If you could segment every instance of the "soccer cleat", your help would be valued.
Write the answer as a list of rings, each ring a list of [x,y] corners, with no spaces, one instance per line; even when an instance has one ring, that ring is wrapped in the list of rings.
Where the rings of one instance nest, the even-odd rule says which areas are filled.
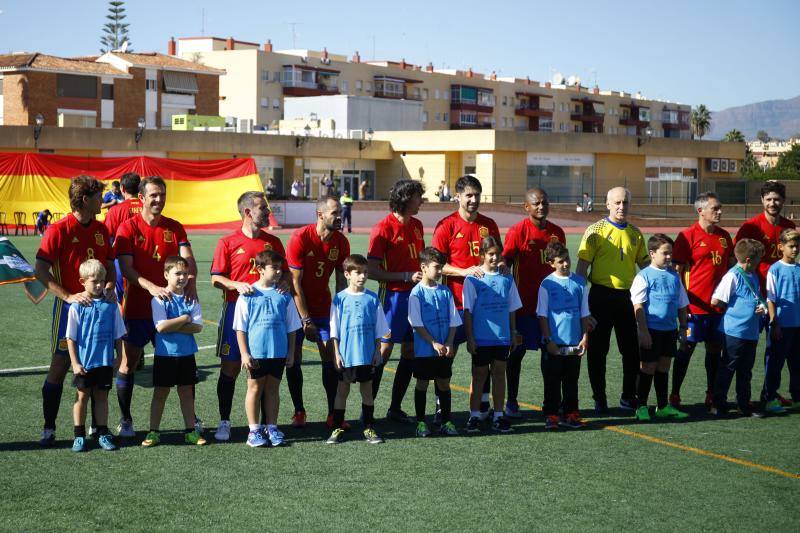
[[[674,393],[669,396],[669,404],[676,409],[680,409],[681,407],[681,398],[679,394],[675,393]]]
[[[121,419],[119,424],[117,428],[118,432],[118,436],[126,438],[135,437],[136,433],[132,421],[124,419]]]
[[[504,411],[504,416],[507,418],[518,419],[522,418],[522,415],[519,406],[516,402],[507,402]]]
[[[88,450],[85,441],[85,437],[75,437],[71,450],[74,452],[84,452]]]
[[[580,418],[580,415],[578,411],[574,411],[569,413],[558,422],[559,425],[567,428],[574,429],[581,429],[587,425],[586,421]]]
[[[384,439],[378,435],[376,431],[372,428],[366,428],[363,432],[364,439],[371,444],[377,444],[384,443]]]
[[[500,433],[509,433],[513,430],[508,420],[502,416],[494,417],[491,427],[492,431]]]
[[[417,422],[416,431],[416,437],[428,437],[431,433],[427,425],[424,421]]]
[[[248,434],[246,444],[251,447],[260,447],[264,446],[268,442],[266,438],[261,431],[257,430],[251,430]]]
[[[200,432],[195,429],[189,433],[186,433],[184,439],[185,443],[198,446],[202,446],[207,444],[207,442],[202,436]]]
[[[344,442],[344,430],[340,428],[335,428],[330,436],[326,441],[326,444],[338,444]]]
[[[217,429],[214,436],[216,440],[221,442],[229,440],[231,435],[231,425],[230,421],[226,420],[221,420]]]
[[[737,408],[737,412],[740,416],[744,417],[755,418],[759,419],[764,418],[765,414],[763,412],[755,410],[750,404],[747,408],[743,408],[739,407]]]
[[[635,418],[640,421],[651,421],[651,419],[647,405],[644,405],[635,410]]]
[[[713,393],[709,391],[706,391],[704,402],[705,407],[710,410],[713,406]]]
[[[160,433],[153,431],[148,432],[145,438],[141,444],[144,447],[154,447],[160,443]]]
[[[777,396],[778,401],[779,401],[781,406],[784,407],[791,407],[794,403],[779,394]]]
[[[659,418],[684,419],[689,417],[688,413],[679,410],[673,406],[669,404],[662,408],[657,408],[655,412],[655,417]]]
[[[39,442],[40,447],[52,447],[55,443],[55,433],[53,429],[45,428],[42,432]]]
[[[305,427],[306,423],[306,415],[305,411],[296,411],[292,417],[291,422],[291,426],[295,428],[300,428]]]
[[[619,408],[626,410],[635,411],[637,408],[637,403],[635,399],[628,399],[621,396],[619,403]]]
[[[766,403],[764,407],[765,412],[772,414],[783,414],[787,411],[785,407],[781,403],[780,399],[776,399]]]
[[[396,422],[403,423],[407,423],[411,422],[411,420],[407,413],[400,409],[391,409],[391,408],[387,410],[386,419]]]
[[[274,447],[282,446],[284,443],[284,437],[283,433],[276,428],[267,428],[267,435],[269,439],[271,445]]]
[[[99,436],[98,441],[99,444],[102,449],[108,451],[113,451],[118,449],[117,445],[113,441],[113,437],[110,433],[106,433],[106,434]]]
[[[713,406],[709,409],[709,413],[716,418],[721,419],[726,418],[728,417],[728,413],[727,409],[721,409]]]
[[[609,410],[607,400],[603,399],[599,400],[595,400],[594,405],[595,410],[597,414],[608,414]]]
[[[473,433],[480,432],[480,422],[481,422],[479,418],[475,416],[470,416],[467,423],[466,428],[467,433]]]
[[[326,421],[326,425],[330,430],[334,429],[333,413],[328,415]],[[340,428],[345,431],[351,431],[352,427],[346,420],[341,423]]]
[[[453,421],[449,421],[442,424],[439,431],[441,435],[448,436],[458,436],[459,434],[458,430],[452,422]]]
[[[195,415],[194,418],[194,425],[195,431],[196,431],[201,434],[203,433],[204,429],[203,422],[200,418]]]
[[[557,430],[559,425],[559,420],[558,416],[554,415],[549,415],[545,417],[545,430]]]

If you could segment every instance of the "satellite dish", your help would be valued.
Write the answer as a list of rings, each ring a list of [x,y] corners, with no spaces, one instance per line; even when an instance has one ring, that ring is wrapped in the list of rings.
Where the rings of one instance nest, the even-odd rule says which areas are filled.
[[[552,83],[556,85],[560,85],[564,83],[564,77],[560,72],[556,72],[553,76],[552,81]]]
[[[569,86],[573,86],[575,85],[577,80],[576,76],[572,75],[567,79],[567,85]]]

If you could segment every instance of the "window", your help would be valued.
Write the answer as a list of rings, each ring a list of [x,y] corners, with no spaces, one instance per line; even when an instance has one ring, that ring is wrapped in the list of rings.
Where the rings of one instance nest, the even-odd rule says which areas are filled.
[[[441,113],[437,112],[435,116],[435,120],[438,121],[442,120],[441,119]]]
[[[508,118],[504,117],[502,119],[502,127],[507,127],[507,119]]]
[[[440,99],[440,91],[439,89],[435,89],[435,99]]]
[[[269,108],[269,99],[267,98],[261,98],[260,102],[260,106],[263,108]]]
[[[366,82],[365,85],[365,91],[367,92],[371,92],[372,90],[372,83],[370,82]]]
[[[423,100],[428,100],[429,98],[429,91],[427,88],[423,88],[425,89],[422,89],[422,96]]]
[[[153,79],[147,79],[146,82],[146,90],[149,91],[157,91],[157,80]]]
[[[463,111],[460,114],[460,124],[471,125],[477,125],[477,116],[475,112]]]
[[[650,109],[646,108],[639,108],[639,121],[642,121],[649,122],[651,118]]]
[[[565,110],[565,105],[562,101],[559,105],[559,110],[560,112],[564,112]]]
[[[265,82],[268,82],[270,78],[269,75],[269,71],[265,70],[262,70],[261,73],[261,80]]]
[[[355,85],[356,90],[362,90],[362,81],[360,80],[356,80]]]
[[[574,132],[576,133],[580,133],[580,126],[576,124],[575,126],[574,124]]]
[[[427,123],[428,121],[428,113],[424,111],[423,110],[422,117],[422,121],[423,123]]]
[[[449,114],[448,112],[444,112],[443,115],[443,120],[444,122],[448,122],[449,120]]]
[[[562,123],[559,124],[559,130],[563,132],[565,132],[567,131],[566,124],[562,122]]]
[[[101,98],[107,100],[113,100],[114,96],[114,84],[101,84]]]
[[[546,131],[550,132],[553,128],[553,123],[552,119],[546,118],[539,118],[539,131]],[[524,121],[521,121],[521,126],[524,126]]]
[[[62,97],[93,98],[97,98],[97,77],[62,74],[57,74],[57,96]]]
[[[279,71],[274,71],[273,74],[272,78],[273,82],[280,82],[281,76],[281,72]]]
[[[341,88],[342,92],[347,92],[349,89],[349,82],[346,80],[342,80],[341,83]]]
[[[416,87],[415,89],[414,87],[413,93],[414,97],[419,100],[420,98],[421,100],[421,92],[420,88]]]
[[[274,98],[273,101],[273,108],[275,109],[279,109],[280,107],[280,99],[276,98]]]
[[[507,96],[503,96],[502,99],[502,105],[505,106],[507,105]]]

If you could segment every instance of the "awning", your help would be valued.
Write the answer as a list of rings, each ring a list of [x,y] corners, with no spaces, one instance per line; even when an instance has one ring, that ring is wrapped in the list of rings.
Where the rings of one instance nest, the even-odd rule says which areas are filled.
[[[197,94],[199,91],[195,74],[182,72],[168,71],[163,71],[164,89],[166,92],[183,94]]]

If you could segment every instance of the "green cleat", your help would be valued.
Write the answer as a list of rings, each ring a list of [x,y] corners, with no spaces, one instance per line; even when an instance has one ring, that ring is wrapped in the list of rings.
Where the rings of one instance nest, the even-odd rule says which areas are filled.
[[[157,446],[160,442],[160,433],[153,431],[147,433],[145,440],[140,444],[144,447],[152,447]]]
[[[441,425],[440,430],[440,434],[446,436],[458,436],[459,432],[455,426],[450,420]]]
[[[189,433],[185,433],[185,443],[198,446],[202,446],[207,444],[207,442],[198,431],[195,429]]]
[[[421,421],[417,423],[416,432],[416,436],[419,437],[427,437],[430,435],[430,431],[426,423],[422,421]]]
[[[648,422],[652,420],[651,419],[647,405],[643,405],[638,408],[635,412],[635,418],[640,421],[644,421]]]
[[[786,413],[786,408],[782,406],[779,400],[775,399],[767,403],[764,407],[765,411],[770,414],[782,414]]]
[[[688,414],[677,409],[671,405],[667,404],[664,408],[656,409],[655,414],[656,418],[662,418],[683,419],[688,418]]]
[[[328,439],[327,438],[326,444],[338,444],[344,441],[344,430],[340,428],[333,429],[333,431]]]

